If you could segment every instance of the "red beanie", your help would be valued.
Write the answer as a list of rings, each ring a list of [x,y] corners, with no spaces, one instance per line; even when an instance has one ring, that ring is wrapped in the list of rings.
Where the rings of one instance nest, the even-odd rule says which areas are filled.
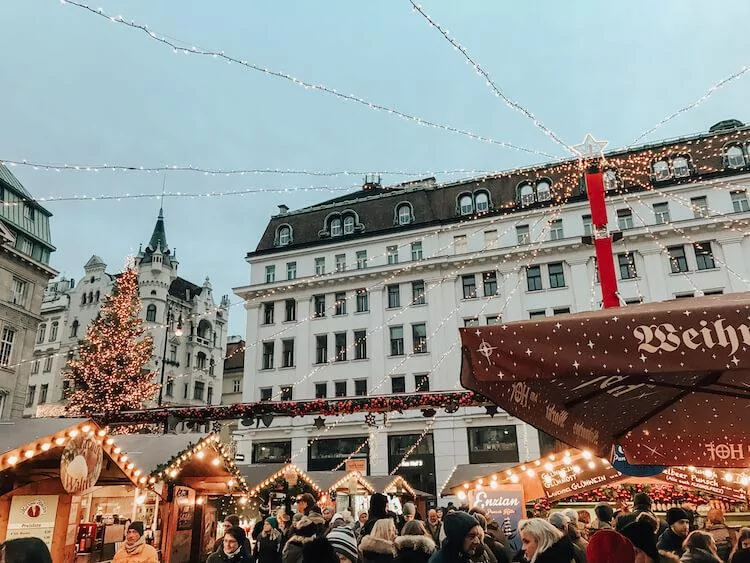
[[[588,563],[634,563],[635,559],[635,551],[632,543],[625,537],[619,533],[612,530],[600,530],[593,534],[586,549],[586,558]]]

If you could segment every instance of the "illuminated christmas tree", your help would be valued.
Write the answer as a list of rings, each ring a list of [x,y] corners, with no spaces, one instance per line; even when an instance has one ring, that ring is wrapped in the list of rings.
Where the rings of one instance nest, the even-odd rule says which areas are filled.
[[[69,379],[73,390],[69,398],[68,414],[86,416],[98,413],[109,413],[143,408],[145,403],[154,399],[160,386],[154,382],[154,372],[143,369],[152,355],[153,342],[151,336],[147,335],[140,316],[141,304],[138,292],[138,273],[130,266],[117,278],[111,295],[106,297],[98,316],[87,329],[86,339],[79,348],[77,359],[70,360],[67,365]]]

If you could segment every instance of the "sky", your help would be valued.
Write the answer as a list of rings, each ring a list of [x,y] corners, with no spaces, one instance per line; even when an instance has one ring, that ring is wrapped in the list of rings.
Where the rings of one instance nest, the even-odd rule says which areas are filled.
[[[302,1],[92,0],[91,7],[145,25],[156,33],[341,91],[425,119],[532,150],[526,152],[428,127],[216,58],[177,53],[143,33],[58,0],[3,0],[3,18],[0,159],[62,164],[188,165],[222,169],[276,169],[336,171],[407,171],[413,176],[382,175],[382,182],[390,184],[447,170],[505,170],[566,156],[565,150],[522,113],[509,108],[440,33],[404,0],[359,3],[350,0]],[[608,149],[626,146],[665,117],[703,97],[714,84],[750,65],[750,38],[740,23],[750,20],[750,2],[725,0],[711,4],[690,0],[608,2],[539,0],[532,2],[425,0],[420,6],[470,53],[504,94],[528,110],[567,144],[580,143],[587,132],[609,142]],[[216,295],[231,294],[230,333],[245,335],[244,309],[231,289],[249,283],[246,253],[254,249],[269,219],[283,203],[295,210],[360,186],[362,175],[337,176],[275,175],[214,176],[187,172],[170,173],[45,171],[19,166],[10,169],[34,196],[157,194],[152,198],[49,202],[44,205],[52,212],[53,267],[65,276],[80,279],[89,256],[99,254],[114,272],[149,239],[160,205],[158,194],[181,192],[192,197],[166,197],[164,203],[168,244],[177,249],[181,276],[200,285],[209,275]],[[646,142],[703,132],[718,121],[731,118],[749,122],[750,76],[742,75],[642,139]],[[244,196],[194,197],[199,194],[257,189]],[[468,177],[471,173],[437,175],[438,182]]]

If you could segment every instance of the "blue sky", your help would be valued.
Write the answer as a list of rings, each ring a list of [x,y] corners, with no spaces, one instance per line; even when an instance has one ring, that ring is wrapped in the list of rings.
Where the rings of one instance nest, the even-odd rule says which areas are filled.
[[[4,0],[0,41],[4,86],[0,91],[3,131],[0,137],[0,159],[23,159],[57,163],[188,164],[220,168],[273,168],[319,170],[386,170],[507,169],[541,161],[545,158],[428,128],[213,58],[177,54],[136,31],[55,0]],[[712,84],[750,64],[750,38],[741,25],[750,19],[750,3],[740,0],[707,3],[688,0],[610,2],[465,2],[426,0],[421,5],[471,52],[506,94],[529,109],[569,144],[579,143],[588,131],[610,142],[609,149],[627,145],[667,115],[701,97]],[[146,24],[160,33],[329,86],[414,115],[561,157],[562,149],[494,95],[454,49],[404,0],[361,2],[134,0],[123,2],[99,0],[90,6]],[[272,193],[204,199],[168,198],[165,207],[168,242],[179,251],[181,275],[199,284],[209,274],[217,296],[247,283],[250,269],[244,260],[281,202],[296,208],[332,197],[327,191]],[[157,199],[48,203],[53,216],[53,268],[78,279],[90,254],[99,254],[115,271],[149,236],[160,205]],[[160,193],[162,174],[49,172],[17,167],[13,171],[33,195]],[[721,119],[734,118],[749,122],[750,77],[743,76],[644,139],[654,140],[700,132]],[[361,177],[251,176],[219,177],[172,172],[166,176],[167,191],[199,193],[257,188],[342,187],[360,184]],[[243,308],[235,305],[231,310],[231,333],[245,334]],[[392,184],[405,178],[384,176],[383,181]]]

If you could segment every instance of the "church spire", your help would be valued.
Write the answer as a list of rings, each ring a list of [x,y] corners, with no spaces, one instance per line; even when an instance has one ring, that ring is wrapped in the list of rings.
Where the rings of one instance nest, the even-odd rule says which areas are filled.
[[[162,256],[161,262],[167,265],[171,266],[171,253],[167,244],[163,208],[160,208],[157,220],[152,233],[151,237],[147,246],[143,252],[143,257],[140,263],[149,263],[153,262],[153,255],[158,254]]]

